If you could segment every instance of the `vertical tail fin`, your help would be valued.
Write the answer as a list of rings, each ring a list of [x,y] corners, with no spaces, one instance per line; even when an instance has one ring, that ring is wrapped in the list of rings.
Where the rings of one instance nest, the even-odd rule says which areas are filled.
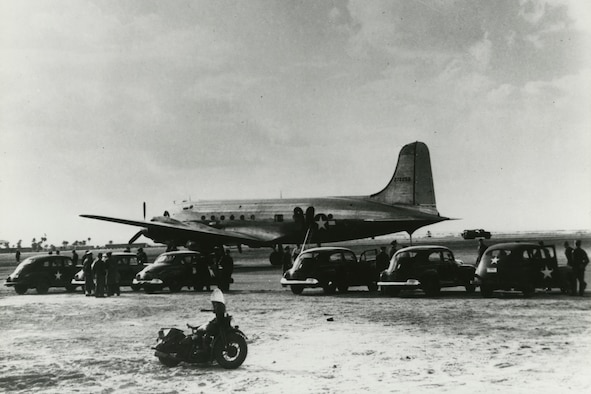
[[[386,204],[396,204],[409,205],[427,213],[438,214],[436,205],[432,174],[429,151],[426,145],[419,141],[405,145],[400,151],[396,168],[393,176],[387,186],[381,191],[370,196],[370,199]]]

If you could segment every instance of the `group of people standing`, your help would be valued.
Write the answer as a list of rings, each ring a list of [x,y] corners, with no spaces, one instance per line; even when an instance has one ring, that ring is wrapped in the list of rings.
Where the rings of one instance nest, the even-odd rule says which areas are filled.
[[[85,295],[89,297],[93,295],[98,298],[115,295],[120,296],[120,287],[119,285],[120,277],[116,260],[112,256],[112,252],[103,253],[99,252],[96,259],[93,259],[93,253],[87,250],[82,259],[83,270],[85,277]]]

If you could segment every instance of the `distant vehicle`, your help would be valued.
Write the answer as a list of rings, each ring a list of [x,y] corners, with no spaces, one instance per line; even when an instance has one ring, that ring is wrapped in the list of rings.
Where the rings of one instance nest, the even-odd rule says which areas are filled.
[[[17,294],[25,294],[29,288],[35,288],[38,294],[46,294],[50,287],[63,287],[70,292],[76,288],[70,282],[79,268],[75,265],[70,257],[59,255],[49,255],[45,254],[30,257],[21,262],[16,268],[13,273],[9,275],[5,282],[6,287],[14,287]]]
[[[507,291],[514,290],[520,291],[527,296],[532,295],[537,288],[546,289],[559,288],[564,294],[569,290],[572,277],[572,269],[567,266],[558,266],[554,244],[542,246],[534,243],[511,242],[492,245],[486,250],[476,270],[476,278],[480,285],[480,292],[485,297],[490,297],[495,290],[503,290]]]
[[[484,229],[474,229],[472,230],[464,230],[461,235],[465,239],[472,239],[481,238],[490,239],[492,235],[489,231],[485,231]]]
[[[164,253],[157,257],[153,264],[147,266],[135,276],[131,285],[142,287],[146,293],[151,293],[167,288],[172,292],[177,292],[186,286],[200,291],[205,286],[209,286],[215,283],[215,278],[209,270],[206,257],[195,251],[175,251]]]
[[[413,246],[401,249],[395,253],[390,262],[388,269],[382,272],[378,284],[382,292],[391,295],[398,295],[401,290],[411,290],[420,289],[424,291],[427,296],[434,296],[438,295],[442,287],[464,286],[468,293],[473,293],[475,289],[474,278],[475,270],[474,266],[465,264],[460,260],[456,260],[451,250],[442,246]]]
[[[322,288],[326,294],[333,294],[337,289],[341,292],[346,292],[350,286],[367,286],[370,291],[377,291],[377,274],[375,270],[375,260],[364,258],[358,260],[354,252],[349,249],[340,247],[319,247],[303,251],[296,259],[291,269],[285,272],[280,282],[283,287],[289,286],[293,294],[301,294],[305,288]]]
[[[146,266],[143,264],[139,264],[135,253],[127,252],[112,252],[112,258],[116,260],[120,277],[119,286],[130,286],[135,291],[140,291],[140,286],[132,283],[137,273],[141,271]],[[71,282],[74,287],[80,286],[84,290],[85,280],[85,275],[83,269],[80,269],[75,275]]]

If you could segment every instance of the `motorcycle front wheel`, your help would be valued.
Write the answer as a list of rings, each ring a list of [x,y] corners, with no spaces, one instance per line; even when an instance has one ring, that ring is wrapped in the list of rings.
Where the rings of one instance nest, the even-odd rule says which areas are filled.
[[[219,365],[226,369],[234,369],[239,367],[244,361],[247,355],[247,344],[244,337],[234,332],[227,334],[227,347],[221,340],[216,342],[213,349],[213,354],[215,359]]]

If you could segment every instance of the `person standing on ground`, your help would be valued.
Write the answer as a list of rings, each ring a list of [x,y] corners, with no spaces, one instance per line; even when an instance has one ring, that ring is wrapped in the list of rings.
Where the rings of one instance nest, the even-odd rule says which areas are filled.
[[[137,251],[136,255],[138,262],[138,264],[142,264],[143,265],[148,263],[148,260],[147,255],[141,247],[137,249]]]
[[[289,246],[285,246],[283,255],[282,256],[282,269],[283,273],[284,273],[290,269],[291,269],[292,265],[292,255]]]
[[[104,291],[105,291],[106,268],[102,253],[98,253],[97,259],[93,263],[92,268],[92,272],[96,282],[95,297],[100,298],[105,297]]]
[[[106,263],[107,275],[107,296],[111,296],[115,294],[120,297],[119,274],[117,260],[112,257],[112,252],[107,252],[107,259]]]
[[[390,259],[388,254],[386,252],[386,247],[382,246],[380,251],[381,252],[377,254],[376,259],[376,270],[378,275],[383,271],[387,269],[388,268]]]
[[[478,242],[478,246],[477,250],[478,256],[477,254],[476,264],[478,265],[484,253],[488,247],[489,246],[485,244],[483,239],[479,237]]]
[[[72,252],[72,260],[74,265],[77,265],[78,263],[79,257],[75,249],[73,249]]]
[[[93,256],[90,251],[86,251],[83,257],[82,262],[83,270],[85,279],[85,283],[84,287],[86,296],[91,296],[94,290],[93,272],[92,270],[93,260]]]
[[[390,244],[389,259],[387,260],[389,260],[393,257],[396,252],[398,248],[397,240],[393,240]]]
[[[586,282],[584,281],[585,269],[589,261],[588,255],[585,250],[581,248],[581,240],[575,240],[575,247],[572,253],[572,263],[574,278],[572,289],[572,295],[576,295],[577,280],[579,283],[579,289],[578,294],[583,297],[586,286]]]
[[[20,262],[21,253],[19,249],[18,248],[15,254],[16,263],[19,264]]]

